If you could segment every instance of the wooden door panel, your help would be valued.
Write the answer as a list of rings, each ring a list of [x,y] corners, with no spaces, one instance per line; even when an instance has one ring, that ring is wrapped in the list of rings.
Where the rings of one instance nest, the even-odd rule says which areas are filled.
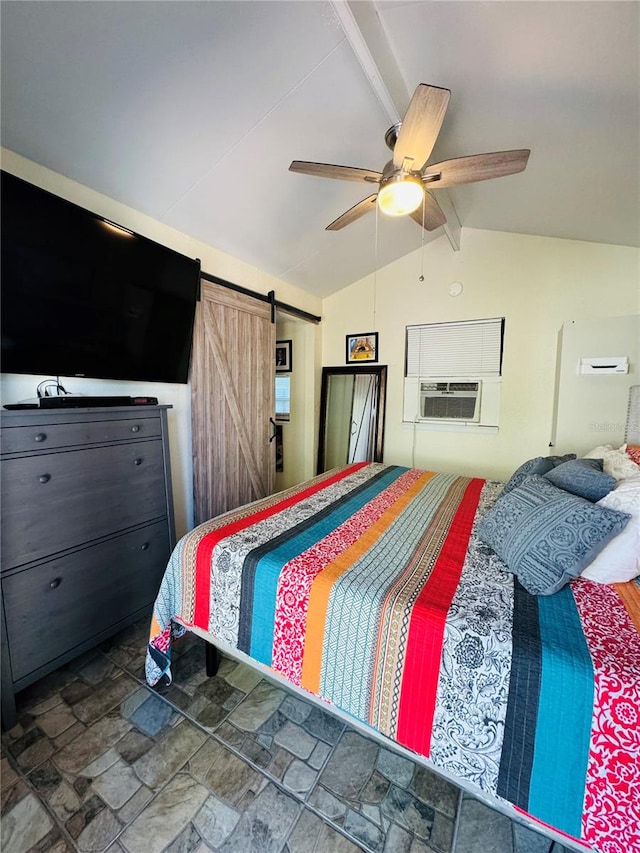
[[[270,305],[208,282],[203,282],[202,297],[196,316],[191,376],[192,394],[192,423],[194,462],[194,503],[196,523],[271,493],[274,485],[275,452],[269,438],[271,433],[269,418],[274,416],[274,364],[275,326],[270,319]]]

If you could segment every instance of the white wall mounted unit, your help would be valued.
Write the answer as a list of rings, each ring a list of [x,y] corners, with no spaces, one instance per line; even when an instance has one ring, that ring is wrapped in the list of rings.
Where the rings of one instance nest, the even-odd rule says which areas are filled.
[[[501,381],[499,377],[486,377],[480,380],[476,377],[435,378],[431,377],[406,377],[405,382],[403,421],[424,424],[454,424],[472,426],[498,426]]]
[[[618,357],[581,357],[578,366],[578,372],[581,374],[599,374],[603,375],[612,374],[627,374],[629,371],[629,362],[627,357],[620,356]]]
[[[559,337],[556,393],[550,440],[553,454],[575,453],[581,456],[600,445],[610,445],[617,447],[624,443],[629,389],[640,382],[640,313],[611,317],[597,316],[564,322]],[[628,372],[619,374],[581,373],[579,366],[585,353],[591,353],[590,361],[599,360],[606,364],[614,364],[620,357],[613,358],[606,354],[624,352],[628,363]]]

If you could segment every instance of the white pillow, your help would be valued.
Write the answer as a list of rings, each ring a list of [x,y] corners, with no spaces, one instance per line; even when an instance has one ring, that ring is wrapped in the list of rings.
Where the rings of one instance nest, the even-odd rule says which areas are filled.
[[[618,481],[635,476],[640,474],[640,468],[628,455],[625,450],[626,446],[615,449],[610,445],[606,445],[597,447],[585,454],[584,458],[601,458],[603,461],[603,471],[612,476]]]
[[[596,503],[598,505],[628,513],[631,517],[623,531],[613,538],[582,573],[581,577],[600,583],[611,583],[626,582],[640,575],[640,475],[636,475],[620,482],[617,487]]]

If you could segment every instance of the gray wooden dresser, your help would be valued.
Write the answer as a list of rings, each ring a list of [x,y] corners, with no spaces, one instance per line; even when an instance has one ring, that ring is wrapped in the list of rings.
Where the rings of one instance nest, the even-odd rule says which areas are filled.
[[[1,415],[2,625],[2,719],[5,729],[16,723],[15,693],[144,615],[150,613],[175,539],[167,428],[167,406],[128,406],[124,407],[3,411]]]

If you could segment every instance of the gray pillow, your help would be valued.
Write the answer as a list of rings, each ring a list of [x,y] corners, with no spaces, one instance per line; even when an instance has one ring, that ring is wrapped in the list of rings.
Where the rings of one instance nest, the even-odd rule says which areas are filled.
[[[533,474],[544,475],[555,467],[569,460],[575,460],[576,454],[567,454],[564,456],[535,457],[522,464],[514,473],[505,485],[502,494],[505,494],[515,488],[522,483],[525,478]]]
[[[630,518],[628,514],[602,507],[557,488],[544,476],[532,475],[521,484],[498,500],[478,525],[478,537],[493,549],[525,588],[532,594],[552,594],[565,585],[570,579],[579,575],[613,537],[623,529]]]
[[[585,458],[568,461],[552,469],[544,475],[554,485],[566,491],[584,498],[595,503],[607,495],[616,485],[615,477],[603,472],[603,459],[595,459]]]

